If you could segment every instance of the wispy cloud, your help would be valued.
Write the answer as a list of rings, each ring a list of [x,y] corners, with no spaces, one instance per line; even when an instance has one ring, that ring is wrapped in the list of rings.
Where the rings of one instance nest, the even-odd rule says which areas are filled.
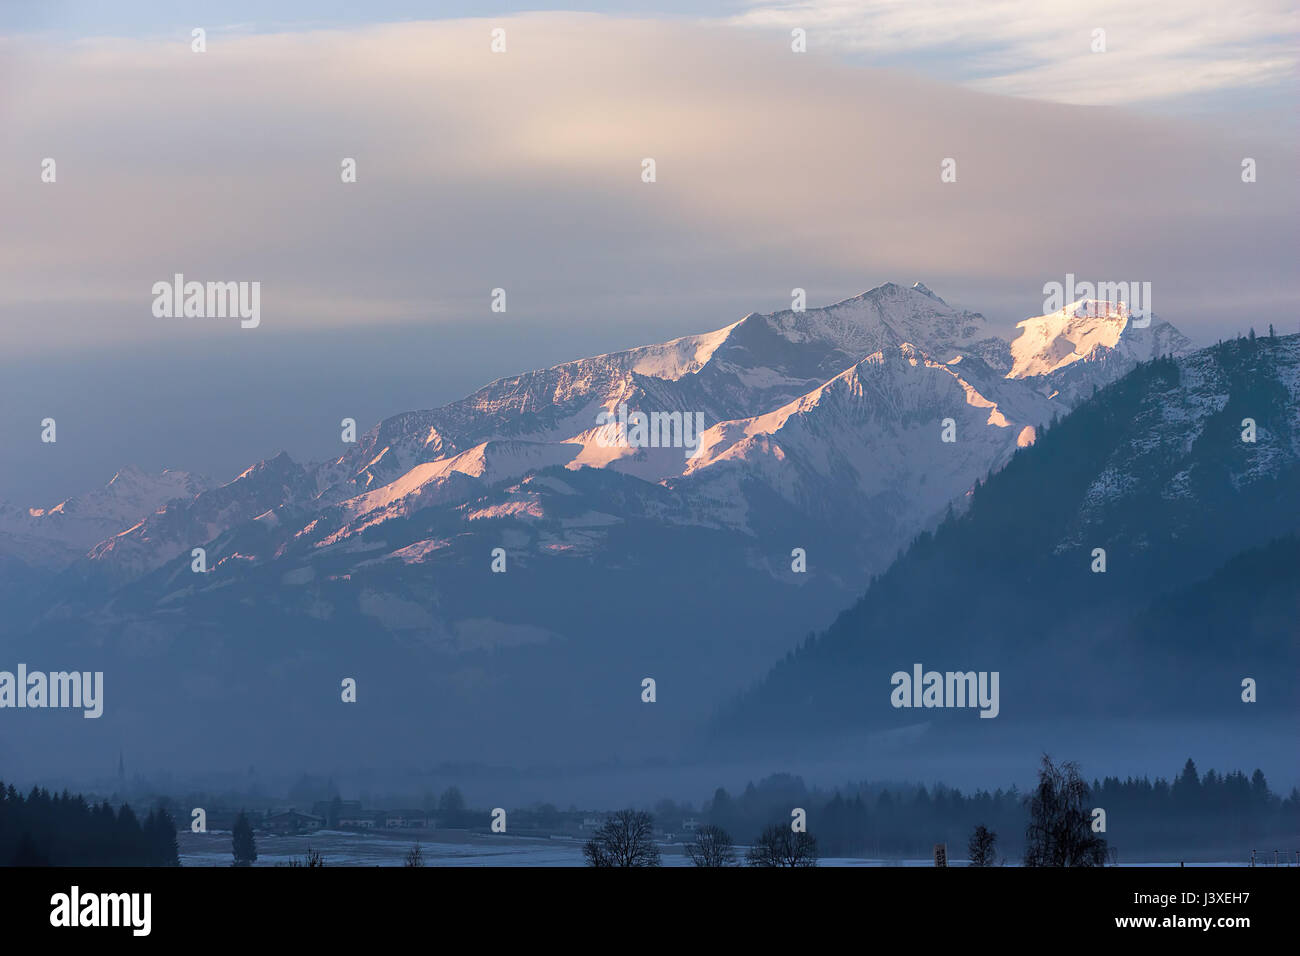
[[[807,30],[810,44],[860,52],[879,65],[910,65],[984,91],[1083,105],[1148,103],[1215,91],[1265,87],[1295,81],[1300,60],[1300,7],[1291,0],[1184,0],[1140,4],[1125,0],[799,0],[790,2],[759,0],[729,22],[751,27]],[[1093,51],[1095,30],[1104,30],[1105,52]]]

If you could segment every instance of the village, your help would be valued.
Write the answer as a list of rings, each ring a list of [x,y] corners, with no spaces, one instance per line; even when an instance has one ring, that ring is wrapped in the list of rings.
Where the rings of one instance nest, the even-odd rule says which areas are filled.
[[[413,835],[442,830],[459,830],[487,833],[492,832],[493,816],[485,811],[451,807],[428,810],[416,808],[377,809],[363,807],[362,801],[336,799],[328,801],[315,801],[307,813],[295,806],[266,808],[262,810],[243,810],[256,833],[274,836],[302,836],[325,830],[342,831],[409,831]],[[545,837],[558,836],[587,837],[605,822],[605,814],[574,809],[560,810],[548,805],[508,811],[506,818],[508,833],[518,836]],[[657,818],[656,837],[667,843],[689,839],[705,822],[683,812]],[[213,809],[206,812],[206,827],[209,832],[231,830],[240,810]]]

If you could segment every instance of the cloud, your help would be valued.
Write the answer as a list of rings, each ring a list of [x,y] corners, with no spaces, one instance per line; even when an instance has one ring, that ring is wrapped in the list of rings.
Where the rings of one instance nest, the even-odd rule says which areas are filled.
[[[863,53],[879,65],[919,64],[935,73],[979,90],[1081,105],[1112,105],[1154,102],[1227,89],[1253,88],[1295,83],[1300,51],[1300,9],[1290,0],[1182,0],[1176,3],[1135,3],[1130,0],[980,0],[797,0],[793,3],[759,0],[729,22],[757,28],[806,29],[811,42]],[[1094,30],[1104,30],[1105,53],[1093,52]]]
[[[11,354],[157,341],[188,349],[206,337],[293,334],[382,323],[476,319],[496,323],[625,323],[630,343],[728,324],[746,311],[788,307],[792,287],[807,288],[810,304],[828,302],[886,280],[923,280],[951,301],[1018,319],[1038,309],[1044,281],[1076,276],[1153,281],[1157,311],[1184,324],[1213,323],[1217,310],[1265,309],[1297,297],[1291,262],[1297,209],[1294,144],[1109,109],[1030,102],[790,51],[760,34],[716,25],[550,14],[260,35],[210,33],[205,55],[177,41],[105,39],[69,44],[13,39],[0,44],[0,125],[0,203],[7,221],[0,243],[0,348]],[[150,287],[178,272],[198,281],[261,281],[263,322],[256,332],[211,319],[156,319]],[[1259,182],[1242,184],[1239,165],[1246,155],[1259,161]],[[490,53],[488,30],[507,27],[508,53]],[[507,317],[489,312],[492,288],[508,292]],[[57,184],[38,179],[42,157],[57,159]],[[358,183],[340,182],[342,158],[357,159]],[[957,159],[957,183],[940,183],[940,162]],[[657,160],[658,182],[640,181],[645,157]]]

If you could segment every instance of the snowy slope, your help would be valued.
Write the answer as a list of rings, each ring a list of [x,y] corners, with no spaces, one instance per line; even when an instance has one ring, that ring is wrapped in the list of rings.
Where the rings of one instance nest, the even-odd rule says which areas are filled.
[[[1007,374],[1008,378],[1042,377],[1046,382],[1055,373],[1077,363],[1095,362],[1113,353],[1132,365],[1167,354],[1182,355],[1190,350],[1191,342],[1169,323],[1151,317],[1146,327],[1136,326],[1134,318],[1124,304],[1082,298],[1055,312],[1027,319],[1016,325],[1023,332],[1009,344],[1013,365]]]
[[[89,559],[117,579],[126,579],[150,571],[171,559],[209,541],[227,529],[277,508],[311,501],[311,480],[308,472],[282,453],[247,469],[232,481],[189,498],[173,500],[154,513],[95,545],[88,554]]]
[[[130,466],[120,470],[103,488],[67,499],[49,508],[20,508],[0,502],[0,551],[33,558],[36,564],[65,562],[84,553],[96,543],[144,520],[171,500],[192,498],[210,487],[206,479],[182,471],[168,470],[152,475]]]

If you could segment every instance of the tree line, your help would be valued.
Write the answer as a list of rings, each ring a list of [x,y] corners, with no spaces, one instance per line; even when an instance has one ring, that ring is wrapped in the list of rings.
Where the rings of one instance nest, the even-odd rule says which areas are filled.
[[[25,796],[0,782],[0,863],[13,866],[180,866],[175,823],[164,807],[155,808],[141,821],[128,803],[115,810],[106,800],[96,805],[66,791],[55,794],[35,787]]]
[[[1090,790],[1073,761],[1056,765],[1044,754],[1036,788],[1022,802],[1028,818],[1024,833],[1024,865],[1039,867],[1093,867],[1105,865],[1111,859],[1107,842],[1098,832],[1090,802]],[[653,819],[649,813],[627,809],[612,815],[583,847],[589,867],[660,867],[661,854],[654,840]],[[806,830],[806,809],[796,808],[789,823],[768,823],[744,853],[743,862],[752,867],[816,867],[818,859],[818,839]],[[699,828],[686,848],[686,856],[696,867],[732,867],[742,863],[730,832],[715,821]],[[970,833],[967,843],[968,860],[971,866],[988,867],[1003,862],[997,855],[998,834],[981,821]],[[720,789],[711,809],[734,818],[738,808]],[[780,774],[777,784],[787,791],[798,779]],[[947,847],[936,853],[936,865],[947,865]],[[745,797],[753,797],[759,792],[750,786]],[[779,815],[786,808],[770,811],[768,816]]]
[[[975,828],[981,824],[1001,836],[1002,850],[1014,857],[1024,853],[1032,796],[1015,788],[967,792],[951,787],[862,782],[826,791],[807,788],[799,777],[777,773],[733,796],[721,787],[704,809],[708,822],[734,834],[754,834],[795,807],[805,807],[820,846],[827,855],[853,857],[929,857],[936,842],[964,848]],[[1090,806],[1105,810],[1106,835],[1125,852],[1219,850],[1247,854],[1255,842],[1300,834],[1300,791],[1295,788],[1284,798],[1272,792],[1262,771],[1199,774],[1190,757],[1175,780],[1109,777],[1091,782],[1080,795]]]

